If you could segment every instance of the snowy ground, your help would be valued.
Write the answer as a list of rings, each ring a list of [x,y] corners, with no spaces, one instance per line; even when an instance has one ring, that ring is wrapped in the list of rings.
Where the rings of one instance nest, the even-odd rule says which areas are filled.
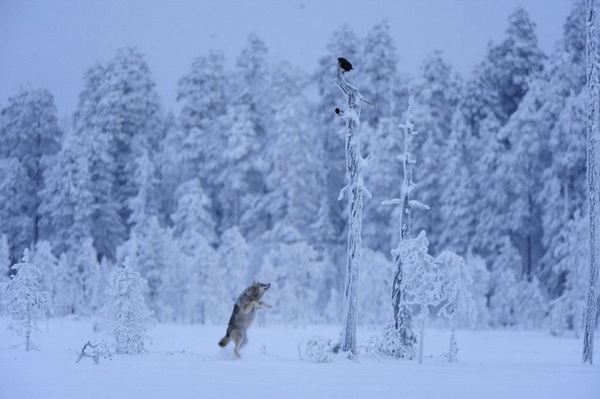
[[[76,364],[77,353],[88,339],[96,339],[89,320],[58,319],[49,321],[49,331],[36,336],[41,351],[25,353],[22,348],[10,347],[19,340],[8,329],[9,319],[0,317],[0,399],[129,398],[286,398],[478,398],[540,399],[555,398],[600,398],[600,365],[584,366],[580,364],[581,340],[554,338],[543,332],[487,331],[458,331],[460,365],[443,363],[439,356],[447,347],[448,331],[431,329],[426,332],[424,365],[420,365],[415,361],[377,360],[363,355],[357,362],[338,358],[331,363],[316,363],[300,359],[298,345],[315,335],[336,339],[340,326],[313,326],[295,329],[284,327],[253,327],[250,333],[250,344],[242,353],[243,360],[233,360],[231,346],[222,350],[216,344],[224,332],[224,326],[176,325],[158,325],[149,332],[153,340],[148,354],[135,356],[119,355],[95,365],[89,357]],[[359,330],[359,341],[367,342],[374,331]],[[600,353],[596,351],[596,363],[600,362]]]

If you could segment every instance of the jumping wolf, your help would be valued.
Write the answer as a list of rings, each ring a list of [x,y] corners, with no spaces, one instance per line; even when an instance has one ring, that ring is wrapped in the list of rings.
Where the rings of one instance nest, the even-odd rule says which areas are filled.
[[[261,301],[262,297],[269,288],[271,284],[265,284],[258,282],[253,282],[252,285],[245,289],[236,300],[225,336],[218,342],[219,346],[224,347],[233,339],[235,343],[234,353],[237,358],[241,358],[239,351],[247,344],[247,330],[253,322],[256,314],[256,310],[264,307],[271,308],[271,305]]]

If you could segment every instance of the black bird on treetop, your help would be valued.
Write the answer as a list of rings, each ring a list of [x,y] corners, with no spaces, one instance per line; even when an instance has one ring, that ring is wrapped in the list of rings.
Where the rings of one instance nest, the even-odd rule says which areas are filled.
[[[344,70],[344,73],[353,69],[352,64],[346,59],[342,57],[339,57],[338,60],[338,66]]]

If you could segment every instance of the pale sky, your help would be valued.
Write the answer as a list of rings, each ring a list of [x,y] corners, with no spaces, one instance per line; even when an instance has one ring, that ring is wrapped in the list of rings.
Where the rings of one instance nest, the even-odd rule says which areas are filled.
[[[165,108],[174,108],[177,82],[189,69],[194,58],[210,49],[222,49],[231,66],[245,44],[248,33],[255,33],[265,42],[273,59],[290,61],[308,73],[314,70],[333,32],[346,22],[361,38],[377,23],[386,18],[389,23],[400,59],[399,70],[411,76],[416,76],[423,58],[436,49],[442,50],[445,59],[464,76],[482,59],[490,40],[497,42],[503,39],[509,13],[521,4],[537,24],[537,33],[541,49],[548,54],[561,36],[565,19],[572,7],[573,0],[235,0],[180,0],[164,1],[120,0],[0,0],[0,107],[25,84],[49,89],[53,95],[61,116],[70,115],[75,109],[84,71],[96,61],[105,62],[113,56],[117,48],[127,45],[136,45],[145,55]],[[359,65],[361,60],[353,60],[354,65]]]

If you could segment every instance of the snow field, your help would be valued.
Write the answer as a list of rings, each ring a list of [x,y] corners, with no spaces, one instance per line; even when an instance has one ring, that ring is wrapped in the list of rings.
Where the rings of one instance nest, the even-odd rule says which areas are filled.
[[[77,353],[88,340],[102,339],[93,332],[93,320],[66,318],[49,320],[49,331],[37,335],[33,340],[41,349],[37,352],[26,352],[21,348],[11,348],[20,341],[8,328],[10,319],[0,317],[0,374],[5,382],[0,385],[0,399],[125,398],[376,398],[537,398],[600,399],[600,366],[581,366],[581,340],[551,337],[546,332],[512,331],[477,331],[461,330],[457,332],[459,364],[445,363],[440,356],[448,348],[449,330],[432,328],[426,331],[424,365],[418,365],[417,361],[396,361],[369,357],[362,349],[356,362],[339,357],[330,363],[317,363],[300,359],[298,345],[316,335],[336,340],[341,330],[340,326],[311,326],[295,328],[281,326],[251,327],[249,345],[242,350],[242,360],[234,360],[231,344],[223,350],[216,345],[225,331],[225,326],[183,325],[158,324],[148,332],[153,341],[146,355],[114,355],[112,360],[102,359],[97,366],[87,357],[76,363]],[[358,327],[358,344],[361,349],[377,330]]]

